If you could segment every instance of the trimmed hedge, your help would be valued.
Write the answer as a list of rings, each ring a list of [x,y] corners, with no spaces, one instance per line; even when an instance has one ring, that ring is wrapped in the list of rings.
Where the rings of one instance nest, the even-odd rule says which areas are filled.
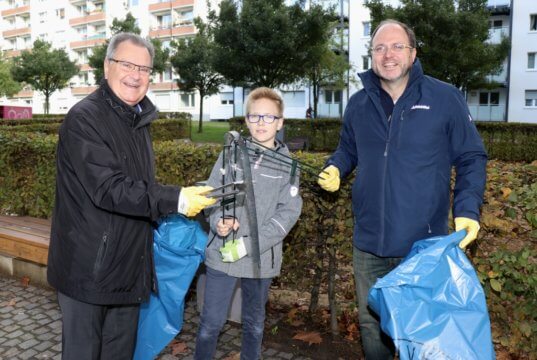
[[[159,141],[179,139],[191,139],[191,115],[187,113],[174,113],[174,117],[161,118],[153,122],[151,126],[151,131],[152,137],[155,141]],[[58,134],[58,130],[64,118],[52,118],[48,119],[38,118],[36,119],[24,119],[4,120],[0,121],[0,132],[7,132],[12,133],[16,132],[25,133],[40,133],[50,135]]]
[[[476,122],[476,126],[484,142],[489,158],[498,160],[531,162],[537,159],[537,124],[505,123]],[[306,139],[306,145],[305,150],[332,152],[336,149],[339,140],[340,130],[342,123],[340,119],[286,119],[284,125],[285,143],[297,138]],[[243,117],[235,117],[230,119],[230,129],[248,133]]]

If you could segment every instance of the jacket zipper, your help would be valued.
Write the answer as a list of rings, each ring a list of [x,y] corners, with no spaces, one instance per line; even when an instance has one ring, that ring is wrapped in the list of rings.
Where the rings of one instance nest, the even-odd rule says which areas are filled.
[[[391,120],[392,116],[390,115],[388,118],[388,131],[385,148],[384,154],[384,166],[382,180],[382,192],[381,207],[380,212],[382,221],[379,233],[380,233],[380,237],[379,242],[378,249],[382,249],[384,244],[385,230],[384,222],[385,214],[385,194],[387,166],[388,159],[387,158],[391,136],[392,121]]]

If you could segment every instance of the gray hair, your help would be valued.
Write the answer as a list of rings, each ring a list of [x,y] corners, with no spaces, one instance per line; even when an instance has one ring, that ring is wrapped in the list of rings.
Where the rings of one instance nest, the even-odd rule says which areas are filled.
[[[409,40],[409,44],[407,44],[413,48],[416,48],[416,37],[414,31],[406,24],[401,22],[394,19],[387,19],[380,22],[371,35],[371,44],[379,29],[383,26],[389,24],[397,25],[401,27],[406,33]]]
[[[123,32],[117,34],[112,37],[107,48],[106,53],[106,59],[114,58],[114,55],[117,48],[122,42],[128,41],[138,46],[143,47],[147,49],[150,55],[151,61],[151,66],[153,65],[153,61],[155,52],[153,45],[150,41],[145,39],[138,35],[133,33],[127,33]]]

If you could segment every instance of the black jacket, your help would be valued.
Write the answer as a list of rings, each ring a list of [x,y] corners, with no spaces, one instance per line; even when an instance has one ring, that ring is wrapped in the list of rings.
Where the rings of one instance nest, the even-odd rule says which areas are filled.
[[[142,109],[141,113],[121,101],[104,80],[97,90],[75,105],[66,116],[60,129],[57,150],[57,169],[55,206],[53,215],[48,264],[48,281],[57,290],[77,300],[94,304],[128,304],[144,302],[148,298],[152,283],[152,222],[160,217],[177,211],[180,187],[160,185],[154,181],[154,157],[150,135],[149,125],[156,117],[156,109],[146,96],[140,104]]]

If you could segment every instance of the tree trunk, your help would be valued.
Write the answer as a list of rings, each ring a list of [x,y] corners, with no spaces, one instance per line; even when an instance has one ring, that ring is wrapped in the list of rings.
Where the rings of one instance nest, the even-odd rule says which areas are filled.
[[[204,97],[202,92],[200,92],[200,105],[199,120],[198,133],[202,133],[203,113],[203,99]]]
[[[315,82],[313,84],[313,100],[314,106],[313,111],[312,118],[317,118],[318,116],[318,111],[317,113],[318,108],[319,92],[319,84]]]

